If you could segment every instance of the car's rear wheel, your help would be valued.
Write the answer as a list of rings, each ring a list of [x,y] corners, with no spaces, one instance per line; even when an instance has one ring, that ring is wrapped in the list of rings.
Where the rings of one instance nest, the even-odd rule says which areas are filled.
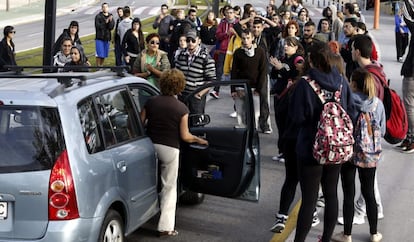
[[[122,219],[119,213],[114,210],[109,210],[105,218],[101,229],[99,238],[98,242],[123,242],[125,241],[124,234],[124,224]]]
[[[185,191],[180,197],[179,199],[180,203],[189,205],[193,205],[202,203],[205,197],[206,196],[202,193],[198,193],[190,191]]]

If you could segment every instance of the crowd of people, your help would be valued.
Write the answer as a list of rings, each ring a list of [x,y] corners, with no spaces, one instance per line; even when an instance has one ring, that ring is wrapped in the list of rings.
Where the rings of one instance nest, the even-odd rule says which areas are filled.
[[[384,84],[381,80],[386,79],[375,45],[368,33],[363,16],[355,3],[345,3],[342,12],[333,4],[325,8],[318,23],[314,23],[300,0],[285,0],[277,7],[274,0],[270,0],[265,15],[256,12],[253,5],[236,6],[226,5],[220,9],[220,17],[209,11],[203,20],[199,18],[197,6],[192,5],[186,10],[178,9],[171,15],[168,4],[163,4],[153,23],[153,32],[144,36],[140,18],[132,16],[130,7],[117,7],[117,19],[110,13],[108,3],[101,4],[101,12],[95,16],[96,67],[102,66],[109,55],[111,41],[114,41],[115,63],[119,66],[129,66],[129,73],[143,78],[161,90],[162,96],[147,103],[141,116],[143,122],[147,123],[149,136],[154,139],[162,165],[161,215],[158,230],[161,236],[173,236],[178,234],[174,226],[179,149],[179,140],[207,145],[207,141],[191,135],[188,130],[188,114],[203,113],[208,96],[214,99],[220,99],[220,86],[202,90],[191,96],[192,92],[207,82],[246,79],[252,89],[256,129],[265,134],[271,134],[270,97],[273,97],[274,113],[278,135],[277,152],[272,160],[285,163],[285,179],[281,192],[279,207],[275,220],[270,230],[277,233],[283,232],[296,191],[296,186],[300,184],[302,199],[296,229],[295,242],[305,241],[309,230],[320,222],[316,209],[317,204],[325,208],[323,232],[320,241],[351,241],[352,224],[362,224],[368,216],[371,241],[381,241],[382,236],[377,230],[378,219],[384,218],[376,170],[380,158],[373,163],[362,165],[354,159],[343,164],[320,165],[312,154],[312,146],[323,105],[311,82],[315,82],[326,96],[333,97],[339,92],[341,105],[357,126],[360,113],[371,112],[370,118],[378,123],[380,137],[385,135]],[[79,22],[73,20],[57,39],[53,49],[54,63],[58,71],[89,71],[90,62],[84,52],[79,35]],[[16,65],[13,37],[16,32],[12,26],[5,26],[4,38],[0,43],[0,61],[1,71],[7,71],[6,65]],[[408,43],[409,31],[401,10],[395,10],[397,61],[402,62]],[[236,118],[242,127],[244,117],[243,92],[238,86],[231,86],[231,95],[234,100],[234,112],[229,115]],[[409,115],[409,132],[400,147],[404,153],[414,153],[414,121]],[[341,177],[344,195],[343,216],[338,218],[337,185]],[[354,205],[356,169],[361,183],[361,196]],[[344,225],[343,232],[333,235],[336,222]],[[168,116],[158,114],[155,110],[164,109],[173,119],[163,120]],[[404,92],[404,101],[413,99],[412,92]],[[411,102],[405,102],[407,111],[411,113],[414,107]],[[168,135],[167,142],[159,136]]]
[[[312,145],[322,104],[310,86],[307,79],[312,79],[328,93],[340,93],[342,105],[357,125],[359,114],[368,112],[378,125],[378,138],[385,135],[385,116],[382,101],[384,97],[384,84],[380,81],[386,76],[379,61],[379,53],[366,28],[364,16],[360,13],[357,4],[347,3],[343,6],[344,12],[338,11],[335,5],[330,5],[323,10],[323,16],[318,23],[313,22],[308,11],[299,0],[286,0],[277,8],[272,0],[267,7],[266,16],[259,15],[251,4],[246,4],[242,7],[226,5],[220,10],[221,16],[214,18],[214,13],[209,12],[204,22],[194,20],[192,7],[188,12],[189,23],[185,23],[186,18],[181,16],[178,24],[173,18],[161,24],[165,12],[158,16],[154,25],[161,33],[170,27],[163,50],[167,52],[172,66],[182,69],[191,85],[187,85],[188,90],[194,90],[198,83],[216,80],[248,79],[253,92],[256,128],[266,134],[272,133],[269,116],[270,93],[273,97],[275,118],[279,139],[277,145],[279,152],[272,160],[285,161],[286,177],[281,192],[279,209],[275,221],[270,230],[274,232],[282,232],[286,223],[297,185],[300,184],[302,200],[296,228],[295,241],[305,241],[310,228],[318,224],[319,220],[316,208],[317,203],[325,208],[324,219],[324,229],[320,241],[351,241],[352,224],[362,224],[366,215],[370,226],[369,232],[371,241],[382,241],[382,234],[377,231],[378,220],[384,217],[377,181],[376,167],[382,158],[380,154],[373,163],[364,163],[356,158],[342,165],[320,165],[312,155]],[[215,74],[195,82],[191,68],[198,71],[197,66],[187,68],[181,68],[193,58],[188,56],[182,57],[183,53],[191,54],[196,39],[201,43],[198,47],[208,61],[210,71],[215,68]],[[229,115],[238,118],[239,125],[243,125],[243,92],[236,86],[231,86],[231,94],[235,103],[235,112]],[[202,90],[190,105],[190,112],[204,112],[203,108],[208,90]],[[344,195],[343,217],[338,217],[337,183],[341,176]],[[355,170],[358,170],[362,193],[355,204]],[[403,39],[403,43],[397,43],[397,61],[402,61],[407,41]],[[214,99],[220,99],[220,89],[218,85],[208,93]],[[396,31],[396,36],[406,35],[403,18],[399,13],[399,21],[402,31]],[[408,154],[414,151],[408,142],[400,147]],[[344,225],[343,232],[333,234],[337,222]],[[181,43],[177,33],[186,33],[186,44]],[[214,59],[214,68],[210,63]],[[407,140],[412,136],[408,133]]]

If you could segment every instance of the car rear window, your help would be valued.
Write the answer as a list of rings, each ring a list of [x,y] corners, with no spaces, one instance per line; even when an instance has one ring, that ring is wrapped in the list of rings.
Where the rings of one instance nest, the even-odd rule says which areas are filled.
[[[50,169],[52,168],[57,158],[64,149],[64,140],[57,108],[51,108],[27,106],[0,106],[0,155],[0,173],[35,171]]]

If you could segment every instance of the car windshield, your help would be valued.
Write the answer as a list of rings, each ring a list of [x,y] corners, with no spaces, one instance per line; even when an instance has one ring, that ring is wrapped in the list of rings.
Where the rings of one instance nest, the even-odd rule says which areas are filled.
[[[64,143],[63,134],[61,130],[59,114],[56,108],[48,108],[28,106],[0,106],[0,154],[4,154],[0,156],[0,173],[34,171],[50,169],[54,165],[55,161],[64,148]]]

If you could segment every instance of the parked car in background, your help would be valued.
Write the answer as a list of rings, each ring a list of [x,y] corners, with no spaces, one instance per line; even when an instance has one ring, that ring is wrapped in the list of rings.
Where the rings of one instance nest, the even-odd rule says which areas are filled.
[[[150,96],[159,95],[159,91],[144,79],[110,71],[100,71],[91,73],[33,74],[0,74],[0,241],[48,241],[52,242],[109,241],[117,237],[119,242],[159,212],[157,184],[158,163],[154,148],[139,118],[139,113]],[[209,147],[204,147],[190,144],[182,146],[180,182],[183,188],[183,197],[190,201],[201,201],[194,194],[208,194],[257,201],[259,197],[260,178],[259,173],[260,158],[258,135],[255,131],[250,88],[241,80],[238,85],[246,89],[246,127],[236,127],[235,120],[227,116],[233,107],[232,102],[217,108],[207,103],[206,114],[197,114],[190,117],[190,131],[209,140]],[[218,120],[225,115],[227,119]]]

